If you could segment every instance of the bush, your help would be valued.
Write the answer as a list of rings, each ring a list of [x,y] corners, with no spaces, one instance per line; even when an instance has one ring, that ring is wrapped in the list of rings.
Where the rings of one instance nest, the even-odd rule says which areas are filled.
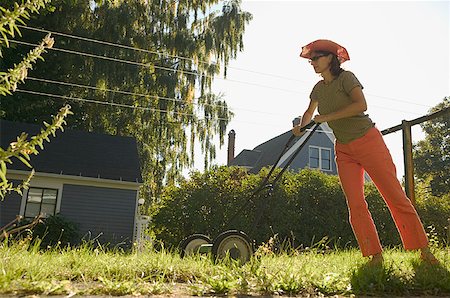
[[[195,233],[205,234],[213,238],[225,230],[236,229],[244,231],[258,244],[277,234],[277,238],[282,242],[287,240],[295,247],[304,247],[313,245],[324,239],[338,247],[356,247],[357,243],[348,220],[348,211],[345,199],[337,176],[328,175],[315,170],[304,169],[297,173],[287,171],[276,185],[270,197],[266,188],[253,198],[251,196],[268,173],[268,169],[264,169],[258,174],[248,174],[244,169],[235,167],[218,167],[203,173],[193,172],[190,178],[177,186],[169,186],[164,189],[160,203],[151,210],[153,216],[152,227],[157,239],[162,240],[167,247],[177,245],[183,238]],[[399,235],[387,207],[373,183],[367,183],[365,189],[366,198],[383,245],[397,245],[401,244]],[[442,208],[440,203],[430,204],[430,201],[418,204],[418,212],[423,216],[424,224],[443,227],[444,219],[448,217],[448,209]],[[254,220],[261,214],[263,215],[257,226]],[[273,178],[281,170],[276,169]],[[444,237],[440,231],[437,237]],[[231,221],[235,213],[237,216]]]
[[[32,230],[32,241],[40,241],[40,247],[45,249],[45,248],[58,246],[59,247],[65,247],[70,245],[74,243],[77,239],[79,235],[77,226],[60,215],[54,215],[47,218],[43,219],[41,223],[37,224]]]

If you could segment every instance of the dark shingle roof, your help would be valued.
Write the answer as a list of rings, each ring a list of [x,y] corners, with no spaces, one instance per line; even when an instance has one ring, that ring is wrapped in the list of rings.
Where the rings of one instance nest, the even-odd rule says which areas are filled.
[[[267,166],[272,166],[285,148],[286,144],[292,135],[292,131],[288,131],[261,144],[254,148],[254,150],[262,151],[262,155],[258,162],[254,164],[252,171],[256,173],[264,167]],[[297,142],[300,137],[296,137],[290,144],[291,146]]]
[[[290,130],[269,140],[257,146],[252,150],[243,150],[233,161],[231,165],[247,166],[251,168],[250,172],[255,173],[259,172],[263,167],[269,166],[273,166],[277,160],[283,150],[285,150],[285,147],[289,139],[292,135],[292,131]],[[239,156],[244,153],[248,156],[257,154],[259,159],[253,159],[253,163],[248,159],[245,160],[245,164]],[[324,131],[332,131],[326,124],[321,124],[317,131],[317,132]],[[286,150],[286,151],[296,143],[300,140],[301,137],[295,137],[291,142]]]
[[[262,152],[254,150],[249,150],[245,149],[239,153],[230,163],[231,164],[228,165],[233,166],[237,165],[247,167],[253,167],[256,162],[261,158]]]
[[[130,137],[115,136],[74,130],[65,129],[65,132],[58,131],[55,137],[50,136],[50,143],[44,141],[44,150],[37,149],[41,152],[37,155],[31,155],[31,164],[36,172],[60,174],[75,176],[90,177],[123,181],[138,182],[142,181],[140,170],[137,148],[135,139]],[[5,149],[23,132],[28,133],[29,137],[36,135],[40,130],[42,126],[33,124],[22,123],[0,120],[0,146]],[[9,169],[24,170],[30,170],[20,161],[13,158],[13,164],[8,166]]]

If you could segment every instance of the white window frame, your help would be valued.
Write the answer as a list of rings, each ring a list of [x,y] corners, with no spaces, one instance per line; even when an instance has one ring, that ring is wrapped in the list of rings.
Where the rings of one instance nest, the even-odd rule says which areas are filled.
[[[48,189],[57,190],[56,206],[55,211],[55,215],[59,213],[60,211],[62,194],[63,190],[63,184],[52,181],[49,179],[34,177],[29,187],[31,188],[35,188]],[[28,194],[29,189],[23,191],[22,199],[20,209],[20,215],[24,217],[25,217],[25,210],[27,202]]]
[[[333,171],[332,152],[331,148],[316,146],[309,146],[308,153],[308,164],[309,168],[314,169],[319,169],[322,171],[331,172]],[[311,149],[318,149],[319,155],[319,167],[317,168],[313,167],[312,168],[310,164],[311,156]],[[323,168],[322,160],[323,162],[322,154],[322,150],[325,150],[329,152],[330,169],[327,169]]]

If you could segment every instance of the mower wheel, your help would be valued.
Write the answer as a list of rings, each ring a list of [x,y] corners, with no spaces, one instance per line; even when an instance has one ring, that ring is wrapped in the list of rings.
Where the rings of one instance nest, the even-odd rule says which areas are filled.
[[[232,259],[240,261],[241,263],[245,263],[249,260],[253,253],[252,243],[248,236],[244,232],[235,230],[230,230],[222,233],[214,240],[212,250],[213,255],[217,261],[217,259],[222,259],[228,256]]]
[[[183,257],[191,255],[198,253],[202,245],[210,244],[212,243],[211,239],[207,236],[202,234],[192,234],[181,241],[179,246],[181,251],[180,253],[181,257]]]

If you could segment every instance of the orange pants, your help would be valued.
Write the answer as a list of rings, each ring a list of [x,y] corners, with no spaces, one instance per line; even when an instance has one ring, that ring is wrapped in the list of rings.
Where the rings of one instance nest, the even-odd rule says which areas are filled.
[[[391,156],[379,130],[373,127],[364,136],[347,144],[343,144],[336,141],[335,148],[337,166],[342,188],[346,196],[350,217],[350,222],[363,256],[368,256],[383,252],[376,228],[364,196],[364,170],[367,172],[381,194],[389,209],[399,232],[404,248],[409,250],[422,248],[428,246],[428,240],[422,224],[414,207],[402,188],[396,176],[396,169]]]

